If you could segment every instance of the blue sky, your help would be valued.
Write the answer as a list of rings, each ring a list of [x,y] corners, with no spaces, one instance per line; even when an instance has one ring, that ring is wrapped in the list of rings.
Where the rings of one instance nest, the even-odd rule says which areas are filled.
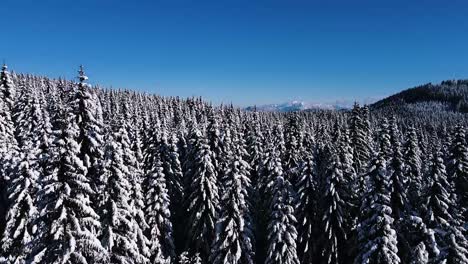
[[[456,78],[468,78],[468,3],[463,1],[321,1],[276,0],[186,1],[179,0],[151,1],[115,1],[107,0],[93,1],[3,0],[0,6],[0,59],[5,59],[13,70],[50,76],[73,78],[79,64],[85,65],[91,83],[118,88],[129,88],[166,95],[201,96],[216,103],[229,102],[242,106],[255,104],[276,103],[297,99],[310,102],[326,102],[341,99],[350,100],[384,96],[420,84]]]

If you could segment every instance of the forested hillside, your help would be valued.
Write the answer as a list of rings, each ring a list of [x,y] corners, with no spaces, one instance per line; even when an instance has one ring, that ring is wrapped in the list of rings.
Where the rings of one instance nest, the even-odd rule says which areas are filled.
[[[467,221],[468,217],[468,148],[466,130],[468,119],[466,115],[438,108],[415,107],[414,113],[394,107],[367,108],[356,105],[351,111],[322,111],[283,113],[246,111],[230,106],[213,106],[199,98],[162,97],[150,94],[88,86],[82,67],[76,81],[10,73],[5,65],[0,75],[0,171],[1,175],[0,248],[3,263],[230,263],[234,264],[363,263],[468,263]],[[456,84],[441,84],[444,96],[458,97],[449,107],[466,107],[466,82],[457,83],[457,89],[448,88]],[[407,94],[400,100],[389,100],[412,107],[417,100]],[[428,87],[430,96],[439,97],[438,89]]]
[[[405,108],[409,105],[418,105],[422,108],[426,107],[429,108],[435,105],[439,105],[438,110],[452,111],[455,112],[468,113],[468,80],[448,80],[435,85],[431,83],[405,90],[375,103],[371,106],[378,109],[388,107],[397,108]]]

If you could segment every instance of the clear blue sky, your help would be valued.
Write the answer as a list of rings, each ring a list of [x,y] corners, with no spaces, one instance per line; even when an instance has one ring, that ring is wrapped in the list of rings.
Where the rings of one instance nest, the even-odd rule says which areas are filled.
[[[79,64],[85,65],[91,83],[107,86],[130,88],[166,95],[190,96],[200,95],[214,102],[232,102],[237,105],[276,103],[296,99],[312,102],[384,96],[415,85],[455,78],[468,78],[468,1],[399,1],[316,1],[278,0],[185,1],[179,0],[152,1],[70,0],[4,0],[0,5],[0,59],[5,59],[13,70],[50,76],[73,78]]]

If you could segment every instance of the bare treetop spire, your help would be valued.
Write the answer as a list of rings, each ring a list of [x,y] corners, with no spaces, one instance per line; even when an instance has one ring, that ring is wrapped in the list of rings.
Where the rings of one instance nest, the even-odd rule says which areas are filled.
[[[78,79],[79,77],[80,83],[84,83],[87,79],[88,81],[88,77],[85,74],[84,70],[83,65],[80,65],[80,68],[78,72],[79,74]]]

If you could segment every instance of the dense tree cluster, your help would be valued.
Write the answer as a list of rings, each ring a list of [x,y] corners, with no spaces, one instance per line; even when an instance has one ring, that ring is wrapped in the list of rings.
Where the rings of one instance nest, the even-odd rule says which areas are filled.
[[[421,107],[412,116],[389,107],[377,109],[355,105],[351,111],[319,111],[284,113],[245,111],[229,106],[214,107],[198,98],[163,97],[125,90],[104,89],[87,85],[87,77],[80,67],[77,82],[12,73],[3,65],[0,82],[0,263],[119,263],[126,264],[167,263],[288,264],[313,263],[468,263],[467,219],[468,167],[467,118],[463,115]],[[463,82],[453,94],[459,95]],[[445,94],[450,84],[444,83]]]

